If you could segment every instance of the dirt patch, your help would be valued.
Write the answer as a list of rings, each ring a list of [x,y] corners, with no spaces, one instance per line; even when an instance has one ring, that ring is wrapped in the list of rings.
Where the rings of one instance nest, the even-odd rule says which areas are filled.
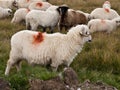
[[[1,77],[0,80],[0,90],[11,90],[10,87],[9,83],[3,79]]]
[[[111,86],[108,85],[102,82],[99,82],[99,81],[95,83],[90,82],[90,80],[86,80],[85,82],[81,83],[79,83],[77,74],[76,73],[72,68],[68,68],[64,70],[62,74],[62,76],[63,78],[59,77],[61,76],[58,76],[52,79],[44,81],[43,80],[35,79],[29,80],[30,88],[29,90],[117,90],[115,87]]]

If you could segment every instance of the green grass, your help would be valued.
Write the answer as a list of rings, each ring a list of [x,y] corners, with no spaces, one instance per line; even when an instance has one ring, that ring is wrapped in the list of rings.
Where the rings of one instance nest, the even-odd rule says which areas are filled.
[[[89,79],[93,82],[100,81],[102,81],[110,85],[112,85],[119,89],[120,90],[120,26],[118,29],[114,31],[110,34],[102,33],[96,33],[92,34],[92,37],[93,39],[91,43],[86,43],[81,53],[78,54],[71,65],[71,66],[77,73],[79,77],[79,81],[82,82],[87,79]],[[8,19],[4,19],[0,20],[0,77],[5,79],[5,80],[9,81],[12,90],[28,90],[29,86],[28,83],[29,79],[37,78],[45,80],[49,79],[56,76],[60,72],[52,72],[44,67],[40,66],[34,66],[36,67],[30,66],[25,62],[22,63],[22,68],[20,72],[16,72],[16,68],[12,68],[9,76],[5,77],[4,73],[6,66],[7,61],[9,57],[10,47],[10,39],[13,34],[21,30],[25,29],[25,25],[20,25],[16,24],[16,25],[10,23],[11,19],[12,18],[6,18]],[[64,4],[64,3],[69,5],[71,8],[76,9],[82,10],[85,12],[91,12],[94,8],[99,7],[101,6],[104,1],[105,0],[85,0],[87,1],[81,0],[51,0],[49,1],[53,4],[59,5]],[[120,15],[120,5],[119,0],[110,0],[113,9],[114,8]],[[62,70],[61,68],[60,71]]]

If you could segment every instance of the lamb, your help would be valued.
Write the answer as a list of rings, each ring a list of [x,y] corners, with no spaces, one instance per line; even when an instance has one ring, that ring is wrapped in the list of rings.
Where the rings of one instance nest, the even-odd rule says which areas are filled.
[[[57,71],[58,66],[62,64],[66,65],[69,67],[71,63],[72,63],[75,56],[80,52],[81,52],[82,48],[86,42],[91,41],[92,38],[89,32],[89,29],[87,25],[78,25],[76,26],[71,28],[67,33],[68,34],[63,34],[58,32],[58,33],[51,34],[43,33],[35,31],[25,30],[20,31],[13,35],[11,39],[11,48],[9,60],[8,59],[7,66],[5,71],[5,75],[9,75],[10,70],[13,65],[15,65],[18,71],[20,70],[20,63],[22,60],[26,60],[28,63],[32,65],[33,64],[46,65],[44,66],[49,65],[52,67],[53,71]]]
[[[117,17],[119,17],[119,14],[113,9],[111,9],[111,5],[108,4],[110,3],[106,4],[104,2],[103,8],[97,8],[93,10],[90,14],[91,18],[94,19],[106,19],[111,20]]]
[[[42,27],[44,32],[45,32],[47,27],[49,27],[51,31],[52,34],[54,29],[54,28],[57,24],[59,20],[60,16],[59,17],[59,13],[57,9],[58,9],[58,6],[53,6],[49,7],[46,11],[37,10],[33,10],[29,12],[26,16],[26,28],[30,30],[37,30],[38,26],[41,26]]]
[[[18,0],[17,3],[18,8],[28,8],[29,6],[32,2],[37,2],[35,1],[39,2],[38,1],[42,2],[43,1],[48,1],[46,0]]]
[[[20,22],[25,21],[25,18],[28,13],[30,10],[26,8],[20,8],[19,10],[18,8],[14,14],[14,17],[12,18],[11,23],[16,23],[14,24],[18,23],[22,23]]]
[[[16,0],[0,0],[0,7],[4,8],[8,8],[13,9],[14,7],[18,7],[17,6]]]
[[[76,11],[72,9],[68,9],[70,8],[66,5],[63,5],[59,7],[59,10],[58,8],[60,15],[61,13],[61,18],[58,25],[60,32],[64,26],[66,30],[73,26],[76,26],[78,24],[86,24],[87,23],[87,19],[85,15],[82,13]]]
[[[12,15],[12,10],[8,8],[4,8],[0,7],[0,19],[5,18],[11,15]]]
[[[45,2],[35,1],[37,2],[33,2],[27,7],[31,10],[35,9],[40,10],[45,10],[49,8],[49,7],[53,5],[47,2]]]
[[[112,20],[109,20],[97,19],[90,20],[88,23],[88,27],[89,27],[91,33],[99,31],[107,31],[105,32],[109,33],[116,29],[118,25],[119,27],[120,25],[120,17],[118,17]]]

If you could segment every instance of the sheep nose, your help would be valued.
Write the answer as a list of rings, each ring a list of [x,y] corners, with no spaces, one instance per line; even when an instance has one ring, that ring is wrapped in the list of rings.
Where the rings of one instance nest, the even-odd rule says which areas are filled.
[[[88,42],[92,42],[92,40],[88,40]]]

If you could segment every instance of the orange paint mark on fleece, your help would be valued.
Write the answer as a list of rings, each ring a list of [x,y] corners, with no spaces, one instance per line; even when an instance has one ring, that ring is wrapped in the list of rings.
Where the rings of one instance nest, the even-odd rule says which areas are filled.
[[[110,10],[106,8],[105,9],[105,10],[108,14],[110,11]]]
[[[27,8],[27,12],[29,12],[31,10]]]
[[[28,2],[31,0],[26,0]]]
[[[105,20],[101,19],[101,23],[105,23]]]
[[[41,43],[44,39],[43,33],[39,32],[38,31],[37,35],[33,35],[34,40],[33,38],[33,44],[37,44]]]
[[[36,3],[36,6],[40,7],[43,6],[42,2],[38,2],[40,3]]]

